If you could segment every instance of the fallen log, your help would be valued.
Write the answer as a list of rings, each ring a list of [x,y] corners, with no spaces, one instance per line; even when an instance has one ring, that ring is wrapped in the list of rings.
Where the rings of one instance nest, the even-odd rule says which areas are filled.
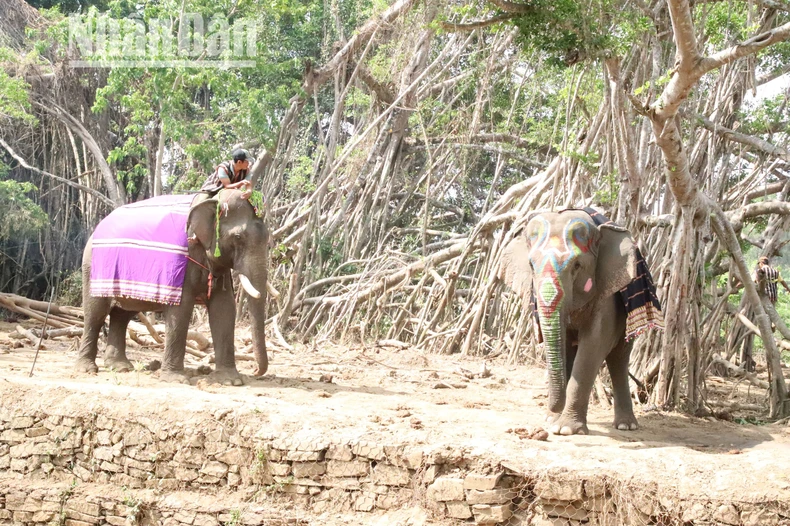
[[[0,293],[0,297],[11,301],[16,305],[29,309],[45,313],[50,306],[50,314],[67,317],[71,317],[83,319],[83,312],[80,308],[65,306],[60,306],[54,303],[50,305],[48,302],[32,300],[28,298],[14,294]]]
[[[705,403],[712,407],[725,409],[729,411],[745,411],[764,412],[768,409],[768,405],[750,404],[733,401],[727,401],[709,400]]]
[[[722,365],[735,376],[738,377],[743,378],[753,385],[766,389],[769,389],[769,382],[760,379],[753,373],[748,372],[725,359],[718,354],[714,353],[711,360],[711,365],[718,364]]]
[[[160,337],[158,333],[153,326],[145,313],[139,312],[136,317],[140,320],[157,343],[164,343],[164,340]]]
[[[62,320],[58,317],[50,315],[48,320],[46,315],[17,305],[12,301],[5,297],[0,297],[0,306],[18,314],[22,314],[30,318],[43,322],[46,320],[49,325],[58,328],[64,328],[75,325],[76,323],[68,321]]]
[[[40,338],[30,331],[26,329],[20,325],[17,325],[15,329],[21,335],[28,340],[34,345],[37,345],[40,340]],[[42,349],[44,348],[42,345]]]
[[[189,330],[187,335],[187,339],[194,341],[198,349],[202,352],[204,352],[211,347],[212,347],[212,343],[206,336],[199,332],[194,330]]]
[[[75,307],[64,307],[46,302],[32,300],[13,294],[0,293],[0,306],[14,312],[42,322],[46,319],[47,324],[55,328],[45,330],[45,338],[52,338],[60,336],[80,336],[84,329],[83,310]],[[164,324],[154,325],[144,313],[138,313],[137,317],[141,324],[131,322],[127,328],[129,339],[138,345],[151,348],[163,348],[165,328]],[[206,335],[194,330],[188,331],[187,353],[202,359],[209,355],[205,352],[212,347],[212,342]],[[41,329],[28,330],[20,327],[23,331],[18,331],[20,337],[30,340],[33,344],[37,344],[41,334]],[[146,332],[153,339],[153,343],[145,341],[142,336]],[[278,338],[287,346],[281,334]],[[48,320],[46,314],[47,308],[50,308]]]
[[[54,329],[50,329],[46,330],[44,336],[46,339],[50,339],[65,336],[70,337],[81,336],[83,332],[83,329],[79,327],[66,327],[68,328]],[[32,332],[35,334],[41,331],[35,328]]]

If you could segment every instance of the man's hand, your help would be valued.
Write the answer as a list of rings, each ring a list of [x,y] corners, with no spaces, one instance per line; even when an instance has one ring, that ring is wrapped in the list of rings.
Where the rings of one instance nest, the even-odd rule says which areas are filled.
[[[247,199],[251,196],[252,190],[252,186],[250,182],[250,181],[245,180],[238,183],[240,184],[240,188],[239,188],[242,192],[241,198],[242,197],[243,199]]]

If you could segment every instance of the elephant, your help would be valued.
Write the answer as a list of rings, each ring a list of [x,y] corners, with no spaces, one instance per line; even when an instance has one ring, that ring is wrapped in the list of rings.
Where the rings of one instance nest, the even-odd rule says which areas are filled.
[[[234,351],[235,305],[231,269],[238,271],[241,285],[248,294],[253,349],[256,365],[254,376],[262,376],[267,371],[268,363],[264,330],[266,317],[268,254],[269,233],[262,215],[238,190],[223,190],[213,198],[204,193],[184,203],[181,222],[186,215],[186,233],[182,223],[179,230],[185,241],[184,258],[188,250],[188,261],[180,260],[186,266],[178,304],[166,304],[119,296],[101,297],[91,294],[91,265],[96,241],[94,232],[85,247],[82,261],[84,328],[75,369],[79,372],[98,373],[96,362],[98,337],[108,314],[110,319],[103,365],[119,372],[131,371],[133,367],[126,355],[126,330],[129,322],[138,312],[163,312],[165,324],[165,346],[159,378],[163,381],[189,383],[184,367],[187,334],[195,303],[204,300],[207,309],[215,356],[215,371],[210,374],[212,380],[227,385],[242,385],[243,381],[236,367]]]
[[[588,434],[587,415],[589,398],[598,371],[605,359],[612,379],[614,400],[614,427],[619,430],[634,430],[639,427],[633,409],[628,383],[631,342],[626,337],[627,312],[621,291],[638,278],[637,262],[644,263],[628,231],[611,223],[599,224],[588,211],[571,209],[557,212],[533,212],[525,218],[526,225],[503,249],[498,276],[525,301],[533,301],[537,320],[536,327],[545,344],[549,384],[549,403],[547,419],[552,433],[561,435]],[[645,264],[644,271],[651,280]]]

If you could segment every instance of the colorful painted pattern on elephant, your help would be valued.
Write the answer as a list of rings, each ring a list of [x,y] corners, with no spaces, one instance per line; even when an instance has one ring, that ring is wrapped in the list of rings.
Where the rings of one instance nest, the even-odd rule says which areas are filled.
[[[554,235],[549,235],[550,226],[545,218],[540,217],[534,219],[533,233],[530,240],[532,248],[530,257],[538,284],[538,303],[546,307],[549,312],[554,312],[564,297],[564,292],[560,277],[561,273],[576,256],[591,251],[594,240],[592,233],[594,227],[591,222],[580,218],[569,221],[565,226],[562,236]]]
[[[560,354],[561,333],[560,312],[558,308],[565,295],[560,274],[575,257],[593,250],[594,238],[592,234],[594,226],[591,222],[580,218],[571,220],[565,225],[562,235],[550,235],[550,225],[544,217],[538,217],[532,220],[532,233],[530,239],[531,247],[530,258],[535,274],[537,292],[538,314],[543,335],[547,348],[549,368],[561,375],[562,363]]]

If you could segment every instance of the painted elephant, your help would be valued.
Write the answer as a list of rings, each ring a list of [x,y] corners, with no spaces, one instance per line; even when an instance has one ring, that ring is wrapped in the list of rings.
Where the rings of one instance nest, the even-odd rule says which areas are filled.
[[[99,225],[84,250],[82,267],[83,285],[84,329],[76,367],[77,371],[94,373],[98,371],[96,363],[98,337],[107,315],[110,319],[104,365],[117,371],[129,371],[133,368],[125,353],[127,324],[140,311],[163,312],[166,330],[164,355],[159,378],[166,381],[189,383],[183,368],[187,334],[196,300],[206,304],[214,347],[216,368],[212,375],[213,379],[225,385],[242,385],[242,380],[236,368],[234,350],[235,306],[231,268],[239,273],[240,282],[250,297],[249,304],[253,350],[256,362],[255,376],[264,375],[268,366],[264,330],[266,316],[268,247],[268,233],[265,222],[255,208],[236,190],[224,190],[212,199],[202,193],[193,201],[186,200],[178,229],[184,241],[182,259],[183,283],[178,304],[165,304],[126,297],[98,297],[91,294],[91,278],[92,255],[96,250]],[[144,254],[139,258],[125,258],[145,260]]]
[[[614,399],[614,427],[621,430],[635,430],[638,426],[633,411],[628,382],[628,368],[631,345],[626,339],[626,311],[620,291],[637,277],[637,262],[640,257],[628,231],[611,223],[597,225],[589,213],[581,210],[568,210],[559,212],[534,213],[527,220],[526,226],[504,249],[499,275],[525,301],[535,301],[539,332],[545,344],[549,383],[549,412],[547,418],[554,434],[587,434],[587,409],[593,384],[602,363],[605,359],[613,382]]]

